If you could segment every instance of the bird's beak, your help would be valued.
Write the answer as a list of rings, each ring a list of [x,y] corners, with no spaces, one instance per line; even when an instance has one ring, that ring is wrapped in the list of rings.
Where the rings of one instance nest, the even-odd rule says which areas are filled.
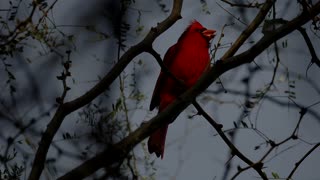
[[[208,30],[205,30],[201,33],[209,40],[210,40],[215,37],[215,35],[216,31],[214,30],[206,29]]]

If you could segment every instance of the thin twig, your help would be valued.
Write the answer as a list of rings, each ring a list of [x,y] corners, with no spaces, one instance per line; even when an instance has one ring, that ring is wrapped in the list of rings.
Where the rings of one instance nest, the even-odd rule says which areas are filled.
[[[230,15],[235,19],[244,25],[247,26],[247,24],[238,17],[237,17],[226,9],[221,5],[217,2],[216,3],[217,5]]]
[[[295,162],[295,166],[289,175],[288,174],[287,180],[290,180],[295,172],[303,161],[318,147],[320,146],[320,143],[319,143],[315,145],[299,160],[296,164]]]
[[[236,155],[237,156],[251,167],[254,168],[261,177],[262,179],[267,180],[267,178],[265,174],[262,171],[263,164],[261,162],[255,163],[249,159],[238,150],[234,145],[227,137],[224,133],[222,129],[223,126],[220,124],[216,123],[216,122],[211,116],[207,114],[199,104],[195,101],[192,102],[194,103],[192,103],[199,113],[201,115],[213,126],[220,136],[228,146],[231,149],[232,155]]]
[[[223,2],[230,5],[232,7],[248,8],[259,8],[265,3],[261,3],[255,2],[256,3],[252,2],[248,3],[249,4],[237,3],[231,2],[227,0],[220,0]]]

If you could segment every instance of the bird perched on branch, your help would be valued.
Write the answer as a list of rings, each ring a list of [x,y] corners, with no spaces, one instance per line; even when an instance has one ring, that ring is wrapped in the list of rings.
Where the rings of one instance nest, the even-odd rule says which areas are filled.
[[[150,106],[150,111],[157,107],[159,108],[159,113],[161,112],[178,97],[189,88],[193,86],[202,74],[210,67],[209,42],[215,35],[216,30],[205,29],[198,21],[194,20],[183,33],[175,44],[169,48],[164,57],[163,63],[170,72],[175,78],[171,76],[163,71],[161,71],[156,84],[154,90]],[[168,127],[169,123],[158,129],[149,137],[148,146],[149,153],[155,152],[156,156],[163,158],[165,142]],[[175,118],[174,118],[169,121],[173,122]],[[180,84],[177,80],[181,80]]]

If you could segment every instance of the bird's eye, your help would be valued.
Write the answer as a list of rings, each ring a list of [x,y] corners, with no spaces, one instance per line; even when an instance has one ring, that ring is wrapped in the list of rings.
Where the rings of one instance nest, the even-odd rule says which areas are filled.
[[[204,31],[208,29],[204,28],[200,28],[202,29],[197,29],[198,32],[202,33]]]

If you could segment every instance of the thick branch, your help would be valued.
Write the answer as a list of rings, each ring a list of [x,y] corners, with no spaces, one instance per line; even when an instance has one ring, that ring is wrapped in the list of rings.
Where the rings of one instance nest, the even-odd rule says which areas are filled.
[[[66,103],[59,106],[54,116],[48,125],[47,128],[42,137],[37,151],[33,162],[33,166],[28,180],[35,180],[39,179],[43,169],[47,153],[53,138],[58,130],[66,115],[82,107],[104,92],[119,75],[125,68],[133,59],[133,58],[142,53],[147,51],[151,47],[154,40],[161,34],[173,25],[177,20],[181,18],[180,14],[182,6],[182,0],[175,0],[173,3],[173,7],[170,15],[163,21],[159,23],[156,27],[151,29],[147,35],[141,42],[136,45],[132,47],[125,53],[123,55],[115,66],[111,70],[102,80],[86,93],[78,98],[72,101]]]
[[[231,47],[228,50],[221,59],[223,60],[234,55],[243,44],[249,37],[257,28],[262,22],[272,6],[274,2],[274,0],[267,0],[257,15],[250,24],[241,34]]]
[[[229,70],[246,63],[252,62],[256,57],[274,42],[287,35],[313,18],[316,14],[320,13],[320,2],[317,2],[310,10],[310,14],[302,14],[286,24],[275,30],[272,34],[268,34],[264,36],[252,47],[248,50],[236,56],[228,58],[222,61],[218,61],[211,69],[211,70],[205,73],[194,86],[182,95],[162,112],[144,124],[118,143],[112,146],[112,148],[106,150],[79,166],[60,178],[61,179],[75,179],[87,169],[93,168],[97,169],[114,164],[116,162],[121,162],[122,160],[130,150],[148,136],[159,127],[167,123],[171,118],[176,116],[188,106],[193,101],[196,96],[202,92],[222,74]],[[85,178],[88,174],[80,176]],[[120,157],[118,159],[114,157]]]

